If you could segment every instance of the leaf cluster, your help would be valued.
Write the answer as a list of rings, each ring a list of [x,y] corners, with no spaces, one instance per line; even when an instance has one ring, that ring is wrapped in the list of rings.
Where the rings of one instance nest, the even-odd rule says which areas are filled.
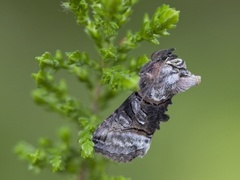
[[[112,177],[106,174],[106,167],[109,162],[101,157],[93,155],[93,148],[92,135],[97,125],[102,119],[100,112],[104,110],[107,106],[108,101],[124,90],[138,90],[138,75],[139,70],[149,59],[144,54],[137,58],[129,56],[129,53],[138,47],[142,41],[147,41],[154,44],[159,44],[158,37],[169,35],[168,30],[174,28],[178,22],[179,12],[167,5],[163,5],[156,10],[152,17],[145,13],[140,30],[134,33],[129,30],[119,44],[115,42],[119,31],[124,24],[129,20],[133,10],[133,5],[138,2],[134,0],[70,0],[61,4],[63,8],[74,13],[78,24],[82,26],[87,35],[92,39],[96,47],[99,57],[98,59],[94,59],[86,52],[76,51],[63,53],[58,49],[54,55],[48,52],[36,58],[39,65],[39,72],[32,74],[37,86],[32,95],[34,101],[48,109],[62,115],[67,119],[74,124],[79,132],[78,139],[78,146],[74,143],[71,137],[76,135],[71,134],[71,129],[64,127],[58,131],[57,140],[51,140],[47,138],[40,138],[37,147],[25,142],[21,142],[16,146],[15,151],[22,159],[28,161],[30,169],[37,171],[47,167],[51,168],[53,172],[72,173],[77,175],[79,179],[104,180],[124,180],[124,177]],[[69,93],[67,84],[64,79],[57,80],[56,75],[60,70],[65,71],[72,75],[86,88],[89,95],[89,105],[74,97]]]

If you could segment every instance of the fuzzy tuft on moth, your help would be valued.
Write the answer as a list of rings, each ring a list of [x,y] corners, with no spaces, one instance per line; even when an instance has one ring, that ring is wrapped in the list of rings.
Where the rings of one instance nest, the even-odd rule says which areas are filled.
[[[94,149],[96,153],[100,153],[105,157],[114,161],[121,162],[129,162],[137,157],[143,157],[147,152],[150,147],[152,137],[156,130],[160,128],[160,123],[168,121],[169,116],[165,113],[169,104],[172,104],[171,98],[178,93],[183,92],[194,86],[198,85],[201,81],[201,77],[193,74],[187,70],[186,62],[173,53],[174,49],[169,49],[161,50],[154,52],[151,56],[151,60],[143,66],[139,74],[140,79],[139,84],[139,89],[137,92],[133,92],[109,117],[102,122],[96,130],[93,135]]]

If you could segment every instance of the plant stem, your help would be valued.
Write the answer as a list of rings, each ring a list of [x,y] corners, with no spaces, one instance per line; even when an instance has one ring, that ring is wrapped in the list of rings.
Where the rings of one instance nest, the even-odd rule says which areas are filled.
[[[86,180],[86,176],[87,178],[86,173],[86,169],[83,165],[80,171],[80,173],[78,179],[79,180]]]
[[[102,89],[100,85],[101,84],[98,84],[95,89],[93,93],[95,94],[93,94],[92,107],[92,112],[96,114],[99,112],[99,97]]]

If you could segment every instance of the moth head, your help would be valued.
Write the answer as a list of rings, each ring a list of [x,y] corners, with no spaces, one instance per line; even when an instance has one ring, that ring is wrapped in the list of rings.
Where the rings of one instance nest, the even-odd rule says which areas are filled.
[[[174,49],[164,50],[158,51],[153,53],[151,57],[151,61],[145,65],[142,69],[140,73],[140,91],[143,96],[147,96],[148,99],[151,99],[156,102],[164,101],[170,98],[174,95],[180,92],[183,92],[190,88],[199,84],[201,80],[200,76],[193,75],[187,68],[185,61],[177,56],[178,55],[173,54]]]
[[[162,76],[164,80],[166,85],[168,85],[167,88],[171,88],[168,90],[171,90],[173,94],[176,94],[180,92],[183,92],[194,86],[198,85],[201,81],[201,77],[193,74],[188,70],[186,64],[184,60],[180,58],[175,55],[170,54],[170,56],[165,59],[160,70],[160,77]]]

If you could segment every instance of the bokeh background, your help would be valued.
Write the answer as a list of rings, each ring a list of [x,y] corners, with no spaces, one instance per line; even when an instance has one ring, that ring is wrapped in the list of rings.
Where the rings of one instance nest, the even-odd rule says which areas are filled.
[[[239,56],[240,34],[240,1],[234,0],[227,0],[212,1],[206,0],[198,1],[156,0],[146,1],[142,0],[135,6],[131,21],[121,30],[122,34],[129,28],[136,30],[140,27],[144,13],[152,14],[159,5],[166,3],[181,11],[180,20],[176,29],[170,31],[171,36],[160,38],[161,45],[157,46],[145,43],[135,52],[136,56],[141,55],[143,52],[150,56],[153,51],[165,48],[175,47],[178,55],[187,61],[188,68],[194,73],[202,76],[202,83],[197,87],[176,96],[173,100],[174,105],[169,107],[170,120],[161,126],[161,130],[155,133],[150,151],[143,159],[139,158],[128,164],[112,164],[109,169],[109,173],[113,175],[122,175],[130,177],[134,180],[156,179],[169,180],[236,180],[240,179],[240,82],[240,61]],[[13,154],[13,148],[18,141],[25,140],[34,144],[40,136],[54,137],[56,129],[66,123],[65,119],[53,113],[48,112],[33,103],[30,94],[35,85],[30,73],[37,72],[38,68],[35,58],[47,51],[54,52],[57,48],[64,52],[77,50],[90,52],[93,57],[97,57],[93,44],[83,32],[82,28],[76,25],[74,16],[70,13],[63,12],[59,0],[40,0],[36,1],[24,0],[22,1],[2,1],[0,8],[0,131],[0,179],[31,179],[35,180],[50,179],[68,179],[69,177],[52,173],[46,170],[37,175],[28,170],[26,162],[19,161],[17,156]],[[111,109],[106,110],[106,116],[121,104],[131,92],[126,92],[125,96],[113,102]],[[72,91],[80,97],[84,95],[82,90],[73,85]]]

